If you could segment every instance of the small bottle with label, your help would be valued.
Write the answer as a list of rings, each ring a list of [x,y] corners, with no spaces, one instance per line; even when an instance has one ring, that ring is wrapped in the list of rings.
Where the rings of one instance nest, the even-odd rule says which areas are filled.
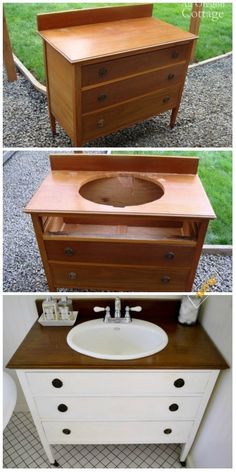
[[[43,312],[44,316],[47,320],[53,320],[57,319],[57,301],[53,299],[50,296],[45,299],[47,300],[43,300],[42,305]]]
[[[60,319],[64,320],[68,320],[72,311],[73,311],[72,304],[72,300],[67,298],[66,296],[62,296],[58,303],[58,308]]]

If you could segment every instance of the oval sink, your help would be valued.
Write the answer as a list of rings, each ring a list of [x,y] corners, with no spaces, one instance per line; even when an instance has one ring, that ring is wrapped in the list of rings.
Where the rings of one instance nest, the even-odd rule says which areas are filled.
[[[142,358],[156,353],[164,349],[168,342],[168,337],[164,330],[155,324],[141,320],[133,319],[131,323],[106,323],[101,319],[96,319],[76,325],[67,335],[67,343],[73,350],[91,357],[110,360],[125,360]]]
[[[145,204],[161,198],[164,194],[164,190],[160,184],[144,178],[142,177],[129,174],[120,174],[92,180],[84,184],[79,190],[80,195],[86,199],[95,203],[117,207],[136,206]]]

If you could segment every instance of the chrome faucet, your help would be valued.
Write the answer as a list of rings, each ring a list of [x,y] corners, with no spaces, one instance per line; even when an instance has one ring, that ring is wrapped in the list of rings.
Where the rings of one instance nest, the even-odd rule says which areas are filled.
[[[107,323],[113,322],[114,323],[131,323],[132,321],[131,314],[130,316],[130,311],[137,312],[141,312],[142,308],[141,306],[130,307],[128,306],[125,307],[125,313],[124,317],[122,317],[121,310],[121,303],[120,298],[117,297],[115,300],[115,305],[114,316],[111,316],[110,310],[109,306],[104,307],[100,307],[96,306],[93,308],[94,312],[100,312],[105,311],[104,322]]]
[[[115,300],[115,309],[114,316],[117,320],[117,318],[121,318],[121,302],[119,298],[117,297]]]

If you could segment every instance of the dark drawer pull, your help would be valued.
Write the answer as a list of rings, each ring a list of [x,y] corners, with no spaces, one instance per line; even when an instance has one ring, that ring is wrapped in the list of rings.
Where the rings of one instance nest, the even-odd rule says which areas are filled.
[[[171,99],[169,98],[171,97],[167,96],[165,97],[164,97],[162,101],[164,102],[162,103],[166,103]]]
[[[178,404],[174,403],[170,405],[169,408],[170,411],[177,411],[179,408]]]
[[[164,285],[165,284],[169,283],[171,279],[170,278],[169,276],[163,276],[162,278],[161,276],[161,281]]]
[[[75,252],[73,248],[69,247],[66,247],[64,250],[65,255],[68,256],[73,256]]]
[[[173,260],[175,256],[175,253],[171,252],[169,252],[165,254],[165,258],[169,260]]]
[[[179,57],[179,53],[175,51],[173,52],[171,57],[174,59],[178,58]]]
[[[63,386],[63,382],[59,379],[55,378],[57,379],[53,379],[52,384],[55,388],[61,388]]]
[[[175,74],[171,73],[168,75],[168,80],[172,80],[175,76]]]
[[[176,388],[180,388],[184,386],[185,385],[185,381],[181,378],[180,378],[176,380],[175,379],[174,385]]]
[[[104,119],[100,119],[99,121],[98,119],[97,126],[98,128],[102,128],[104,126],[105,122],[105,120]]]
[[[71,430],[66,428],[62,430],[63,434],[67,435],[71,434]]]
[[[167,427],[164,431],[164,434],[171,434],[172,433],[172,429],[168,428]]]
[[[107,95],[106,94],[102,94],[98,96],[97,99],[100,103],[101,102],[107,99]]]
[[[69,272],[68,275],[69,280],[73,280],[77,279],[77,273],[73,272]]]
[[[58,406],[58,410],[61,412],[65,412],[69,409],[68,408],[65,404],[59,404]]]
[[[100,68],[98,72],[99,76],[102,77],[106,76],[108,72],[109,71],[105,68]]]

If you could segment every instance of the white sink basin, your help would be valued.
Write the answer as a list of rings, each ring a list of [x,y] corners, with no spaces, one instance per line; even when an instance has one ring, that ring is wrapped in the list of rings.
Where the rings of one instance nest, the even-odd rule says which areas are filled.
[[[136,359],[148,356],[158,352],[165,348],[168,342],[168,337],[164,330],[155,324],[141,320],[133,319],[131,323],[124,324],[120,323],[106,323],[101,319],[96,319],[79,324],[69,331],[67,338],[67,343],[73,350],[91,357],[110,360],[123,360]]]

